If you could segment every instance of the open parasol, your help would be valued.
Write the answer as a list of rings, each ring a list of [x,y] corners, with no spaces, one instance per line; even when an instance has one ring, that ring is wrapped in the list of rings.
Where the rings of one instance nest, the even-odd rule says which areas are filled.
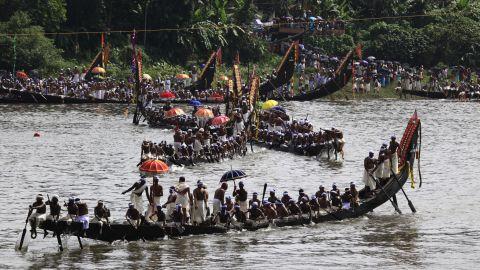
[[[154,159],[151,160],[148,160],[142,163],[139,168],[140,172],[150,175],[153,175],[160,174],[168,172],[169,168],[167,164],[166,164],[162,161]]]
[[[195,114],[196,117],[199,118],[209,119],[214,117],[212,110],[205,108],[200,108]]]
[[[28,76],[25,72],[21,71],[17,71],[16,73],[16,77],[20,79],[27,79],[28,77]]]
[[[160,98],[171,99],[176,97],[176,96],[173,92],[169,91],[165,91],[165,92],[160,93]]]
[[[177,79],[186,79],[190,78],[188,74],[178,74],[174,77]]]
[[[183,115],[186,113],[180,108],[176,107],[174,108],[173,108],[169,110],[165,113],[165,117],[168,118],[174,117],[176,116]]]
[[[278,105],[278,102],[274,100],[268,100],[263,103],[262,108],[264,110],[268,110]]]
[[[212,125],[215,126],[220,126],[225,124],[230,120],[229,117],[228,117],[224,115],[219,115],[221,116],[218,116],[212,119]]]
[[[240,170],[231,170],[225,173],[224,173],[220,180],[220,182],[226,182],[228,181],[235,180],[247,177],[246,173]]]
[[[152,77],[148,74],[144,73],[146,74],[143,74],[142,78],[147,81],[151,81],[152,79]]]
[[[92,73],[95,74],[105,74],[106,72],[104,68],[100,67],[96,67],[92,69]]]
[[[189,101],[189,105],[192,106],[201,106],[202,104],[199,100],[193,99]]]

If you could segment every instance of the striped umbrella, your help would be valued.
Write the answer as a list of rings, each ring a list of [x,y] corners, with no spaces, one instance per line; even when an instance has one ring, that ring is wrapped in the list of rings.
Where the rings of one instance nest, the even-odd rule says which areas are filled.
[[[185,112],[180,108],[177,107],[173,108],[166,112],[165,115],[166,118],[169,118],[181,115],[185,115]]]
[[[214,117],[212,110],[204,108],[200,108],[195,114],[196,117],[205,119],[209,119]]]
[[[139,171],[148,175],[153,175],[160,174],[168,172],[169,168],[167,164],[166,164],[162,161],[158,160],[154,159],[156,160],[151,159],[146,161],[141,164],[139,170],[141,170]]]
[[[220,180],[220,182],[226,182],[231,180],[235,180],[247,177],[246,173],[240,170],[231,170],[225,173],[224,173]]]

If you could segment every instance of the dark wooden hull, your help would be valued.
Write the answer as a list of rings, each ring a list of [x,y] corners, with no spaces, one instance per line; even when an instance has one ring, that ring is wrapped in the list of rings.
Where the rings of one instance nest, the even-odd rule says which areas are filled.
[[[334,149],[332,145],[331,144],[327,144],[317,145],[316,147],[312,147],[307,149],[299,149],[292,146],[278,145],[273,146],[268,144],[264,142],[257,141],[253,143],[257,145],[258,146],[268,148],[268,149],[278,151],[292,153],[297,155],[308,156],[316,156],[322,153],[327,153],[327,151],[330,151]]]

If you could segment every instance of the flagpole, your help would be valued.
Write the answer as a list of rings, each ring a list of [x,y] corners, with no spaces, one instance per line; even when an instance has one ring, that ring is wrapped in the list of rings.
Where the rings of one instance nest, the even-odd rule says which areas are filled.
[[[15,77],[16,65],[16,35],[14,35],[13,40],[13,74]]]

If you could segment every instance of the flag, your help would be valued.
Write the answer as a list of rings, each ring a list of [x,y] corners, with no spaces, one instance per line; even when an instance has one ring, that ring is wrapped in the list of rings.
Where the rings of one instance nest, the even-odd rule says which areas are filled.
[[[101,48],[103,49],[105,45],[104,37],[104,33],[101,33]]]
[[[131,36],[132,54],[132,59],[131,66],[132,74],[136,74],[136,65],[137,67],[136,60],[136,31],[134,30]]]
[[[221,65],[222,63],[222,51],[221,47],[217,50],[216,55],[216,57],[217,65]]]
[[[294,57],[295,63],[298,63],[299,59],[300,52],[299,49],[299,42],[298,40],[294,42],[294,54],[295,52]]]
[[[138,71],[137,72],[138,80],[141,81],[142,81],[142,75],[143,77],[142,71],[143,73],[142,66],[143,68],[142,61],[142,53],[140,49],[139,48],[137,54],[136,58]]]
[[[360,43],[356,46],[355,50],[356,54],[359,59],[362,59],[362,46]]]

